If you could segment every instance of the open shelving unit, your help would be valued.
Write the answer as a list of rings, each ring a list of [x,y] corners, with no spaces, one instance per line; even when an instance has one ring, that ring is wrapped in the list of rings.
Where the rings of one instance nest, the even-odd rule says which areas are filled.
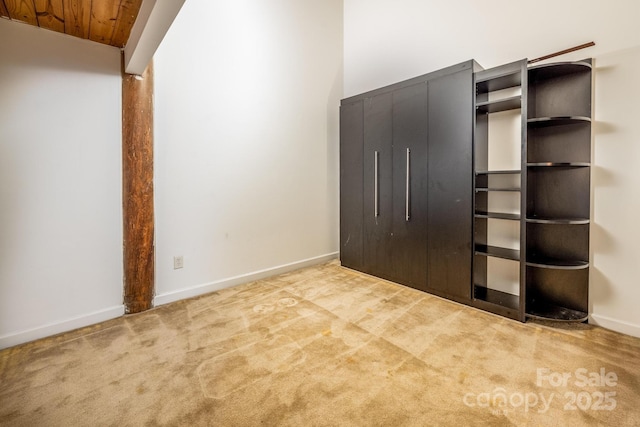
[[[525,311],[524,276],[525,270],[523,245],[516,249],[488,244],[491,240],[488,220],[506,221],[522,224],[526,189],[526,183],[523,179],[522,169],[493,170],[489,169],[489,115],[512,110],[520,110],[521,124],[521,141],[512,141],[520,147],[526,146],[526,137],[527,83],[526,59],[475,73],[475,92],[474,175],[474,244],[472,304],[479,308],[524,322]],[[495,288],[488,272],[488,261],[491,257],[516,262],[519,273],[518,292],[508,292]],[[510,192],[517,193],[519,198],[519,213],[490,210],[489,196],[495,192]],[[520,226],[520,241],[522,242],[524,229]],[[514,96],[513,91],[521,93]]]
[[[474,156],[474,225],[473,304],[477,307],[521,321],[532,318],[560,321],[585,321],[588,317],[591,137],[592,60],[528,66],[526,60],[516,62],[476,73]],[[521,127],[521,170],[490,170],[488,161],[491,141],[488,123],[492,113],[520,109]],[[506,292],[493,288],[487,269],[487,260],[491,258],[499,258],[519,263],[519,292]],[[518,222],[520,229],[519,250],[490,244],[489,220]],[[489,195],[495,192],[520,192],[520,213],[489,210]],[[499,96],[507,89],[520,87],[520,95]],[[503,182],[495,178],[508,176],[515,178]]]
[[[549,64],[530,67],[528,71],[528,98],[526,170],[528,195],[525,218],[527,242],[526,275],[526,317],[561,321],[585,321],[588,317],[590,195],[592,66],[591,60]]]

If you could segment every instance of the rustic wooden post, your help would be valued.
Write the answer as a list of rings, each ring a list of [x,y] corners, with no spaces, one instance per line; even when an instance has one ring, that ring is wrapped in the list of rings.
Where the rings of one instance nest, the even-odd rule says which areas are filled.
[[[154,240],[153,150],[153,62],[151,61],[142,76],[136,76],[122,72],[122,135],[123,201],[123,246],[124,268],[124,297],[125,313],[135,313],[147,310],[153,306],[154,284],[154,263],[155,259]]]

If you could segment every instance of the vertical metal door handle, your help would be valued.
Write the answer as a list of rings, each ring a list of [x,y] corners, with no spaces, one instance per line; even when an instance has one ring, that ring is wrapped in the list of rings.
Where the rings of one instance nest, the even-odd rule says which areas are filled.
[[[378,191],[379,193],[378,184],[378,170],[379,156],[379,152],[375,150],[374,155],[374,216],[377,217],[379,216]]]
[[[406,221],[408,222],[410,219],[410,150],[408,147],[406,150],[406,186],[405,203],[405,207]]]

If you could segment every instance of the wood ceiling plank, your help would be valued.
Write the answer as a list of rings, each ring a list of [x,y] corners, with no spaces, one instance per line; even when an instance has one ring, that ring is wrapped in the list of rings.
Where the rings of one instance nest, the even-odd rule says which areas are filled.
[[[110,44],[114,31],[120,7],[121,1],[116,0],[110,1],[100,0],[98,1],[94,0],[91,4],[91,13],[89,31],[89,39],[93,41],[105,44]]]
[[[8,11],[4,3],[4,0],[0,0],[0,16],[10,18],[9,12]]]
[[[40,27],[63,33],[65,32],[64,13],[63,0],[35,0],[35,8],[37,20]]]
[[[124,47],[127,42],[133,25],[136,19],[142,3],[142,0],[122,0],[120,6],[117,20],[115,26],[115,28],[110,45],[118,47]]]
[[[89,32],[91,13],[91,0],[63,0],[64,18],[65,27],[64,29],[65,33],[77,37],[88,39],[89,37]]]
[[[9,17],[14,20],[18,20],[24,22],[37,26],[38,24],[36,16],[35,7],[33,0],[3,0],[6,7]]]

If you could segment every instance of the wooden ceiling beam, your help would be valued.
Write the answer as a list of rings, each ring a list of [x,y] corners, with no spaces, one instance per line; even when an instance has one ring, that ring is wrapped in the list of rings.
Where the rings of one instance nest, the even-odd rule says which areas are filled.
[[[38,26],[36,15],[35,6],[33,0],[4,0],[5,5],[9,16],[12,20],[16,20],[24,22],[36,26]]]
[[[177,15],[186,0],[145,0],[142,4],[128,41],[124,50],[125,68],[125,73],[140,75],[144,71]]]
[[[125,53],[125,73],[140,75],[145,69],[174,20],[186,0],[0,0],[0,16],[61,33],[124,49]]]

